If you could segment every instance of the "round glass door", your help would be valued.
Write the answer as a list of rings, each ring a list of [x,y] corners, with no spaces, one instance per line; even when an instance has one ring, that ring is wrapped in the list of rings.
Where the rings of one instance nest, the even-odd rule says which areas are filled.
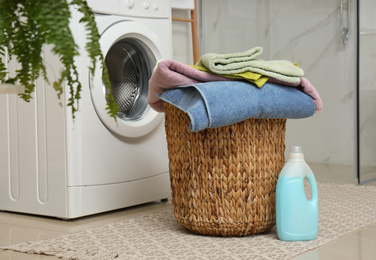
[[[96,112],[103,124],[114,134],[124,137],[139,137],[147,134],[153,130],[163,119],[163,115],[155,111],[148,106],[147,99],[149,87],[148,84],[154,68],[158,60],[162,59],[159,49],[157,36],[149,28],[139,23],[131,21],[123,21],[114,24],[108,28],[102,33],[100,41],[102,52],[105,57],[105,64],[107,68],[112,88],[112,94],[120,110],[117,116],[117,122],[107,114],[107,105],[106,94],[109,93],[109,89],[102,79],[103,72],[102,68],[98,68],[91,81],[90,85],[92,101]]]
[[[156,60],[148,47],[140,41],[134,38],[125,38],[115,43],[109,50],[105,58],[105,63],[108,70],[112,88],[112,94],[119,107],[118,117],[122,120],[138,120],[141,118],[147,107],[148,86],[148,82],[152,74],[152,70],[156,64]],[[110,91],[106,86],[106,92]]]

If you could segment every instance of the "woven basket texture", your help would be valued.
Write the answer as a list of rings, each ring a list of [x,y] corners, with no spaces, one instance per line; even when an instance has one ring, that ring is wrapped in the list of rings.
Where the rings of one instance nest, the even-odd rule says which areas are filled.
[[[278,176],[284,164],[285,139],[286,119],[249,119],[232,125],[219,128],[207,129],[194,133],[189,130],[190,119],[186,113],[164,101],[165,117],[165,126],[169,158],[169,170],[172,193],[172,203],[176,220],[183,226],[192,231],[199,234],[222,236],[243,236],[265,232],[273,227],[276,223],[275,212],[275,193]]]

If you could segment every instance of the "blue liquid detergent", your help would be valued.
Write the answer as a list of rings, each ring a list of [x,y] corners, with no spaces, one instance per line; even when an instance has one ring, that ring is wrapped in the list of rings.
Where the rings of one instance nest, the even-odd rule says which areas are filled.
[[[277,232],[280,240],[289,241],[295,241],[312,240],[316,239],[318,231],[318,196],[316,180],[311,170],[304,160],[304,156],[301,152],[301,147],[292,147],[288,161],[283,168],[278,179],[276,191],[276,212]],[[311,199],[308,200],[305,194],[304,183],[304,178],[307,178],[310,184],[311,190]]]

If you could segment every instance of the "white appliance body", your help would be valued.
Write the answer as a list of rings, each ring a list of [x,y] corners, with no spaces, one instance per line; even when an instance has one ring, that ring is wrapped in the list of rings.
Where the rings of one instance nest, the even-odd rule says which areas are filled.
[[[89,73],[89,59],[85,51],[86,34],[82,25],[78,23],[81,14],[73,9],[71,28],[80,50],[80,56],[75,59],[83,89],[76,118],[72,119],[71,109],[66,106],[68,95],[67,88],[60,102],[52,86],[42,79],[38,79],[35,94],[29,104],[12,94],[0,95],[0,210],[28,213],[69,219],[130,206],[170,197],[167,148],[162,116],[147,106],[146,99],[149,78],[158,60],[172,57],[171,29],[171,12],[169,0],[154,0],[150,1],[88,0],[95,14],[98,28],[101,35],[100,43],[114,88],[114,96],[119,92],[119,102],[127,103],[127,98],[133,102],[133,108],[125,107],[126,111],[117,119],[117,123],[107,115],[105,94],[107,89],[101,78],[102,68],[98,68],[94,76]],[[45,46],[44,56],[48,77],[52,83],[60,73],[61,66],[57,57],[51,54],[49,46]],[[8,68],[11,73],[19,67],[13,60]],[[132,93],[121,97],[124,88],[131,88]]]

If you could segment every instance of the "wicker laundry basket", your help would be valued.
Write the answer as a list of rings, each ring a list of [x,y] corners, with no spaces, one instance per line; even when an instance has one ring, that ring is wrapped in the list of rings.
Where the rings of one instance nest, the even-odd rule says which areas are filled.
[[[196,133],[189,131],[190,120],[187,114],[164,101],[165,117],[165,126],[169,158],[169,169],[172,193],[172,203],[176,220],[183,226],[196,233],[208,235],[229,236],[242,236],[264,232],[272,228],[275,224],[275,194],[277,179],[284,164],[285,136],[286,119],[250,119],[225,127],[203,130]]]

